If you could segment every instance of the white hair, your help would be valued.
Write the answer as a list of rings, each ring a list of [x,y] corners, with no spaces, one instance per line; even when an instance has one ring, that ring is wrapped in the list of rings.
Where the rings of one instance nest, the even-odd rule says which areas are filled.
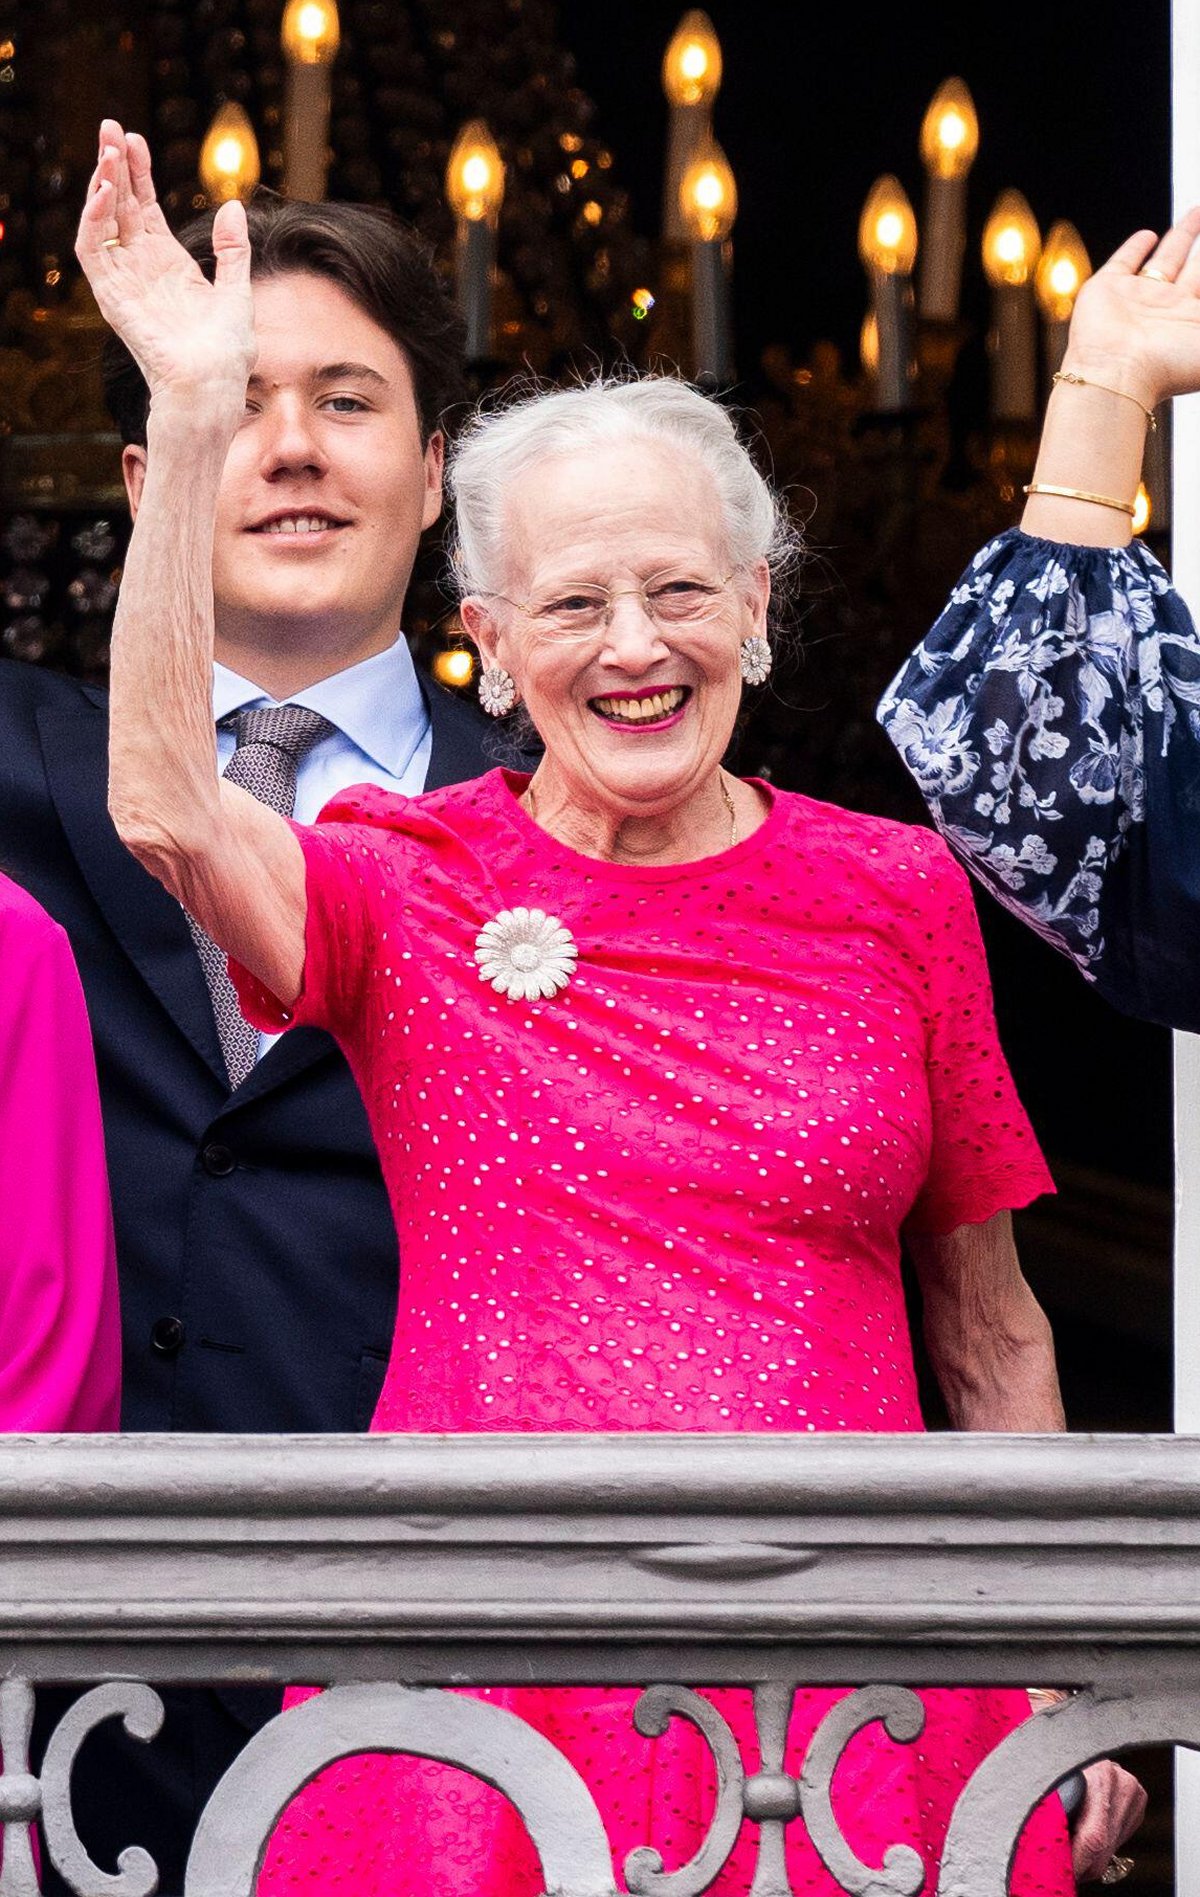
[[[447,481],[456,508],[451,557],[459,595],[503,593],[505,566],[505,501],[515,483],[546,457],[581,454],[613,443],[654,442],[695,457],[710,474],[718,494],[729,557],[738,567],[766,559],[771,569],[775,601],[800,560],[803,540],[785,505],[756,468],[725,409],[678,378],[656,374],[634,378],[601,375],[575,388],[518,392],[496,408],[477,411],[451,453]]]

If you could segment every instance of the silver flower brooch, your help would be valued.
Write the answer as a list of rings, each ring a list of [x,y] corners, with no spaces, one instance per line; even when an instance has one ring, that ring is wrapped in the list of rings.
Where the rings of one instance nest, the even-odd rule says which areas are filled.
[[[474,950],[481,980],[489,982],[496,991],[515,1000],[548,999],[569,983],[575,970],[578,950],[568,929],[541,909],[519,907],[502,911],[479,931]]]

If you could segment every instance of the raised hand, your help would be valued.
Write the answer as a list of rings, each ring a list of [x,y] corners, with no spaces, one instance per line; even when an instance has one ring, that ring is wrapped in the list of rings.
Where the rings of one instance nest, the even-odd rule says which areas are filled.
[[[1071,324],[1066,366],[1086,374],[1089,367],[1101,378],[1115,368],[1121,384],[1151,408],[1164,398],[1200,390],[1200,207],[1194,207],[1160,239],[1146,229],[1131,236],[1081,288]]]
[[[106,118],[101,125],[99,157],[79,225],[76,252],[103,316],[131,351],[154,398],[174,394],[240,412],[256,354],[250,287],[250,251],[244,208],[237,200],[221,205],[214,222],[215,280],[211,283],[171,233],[156,198],[146,140]]]

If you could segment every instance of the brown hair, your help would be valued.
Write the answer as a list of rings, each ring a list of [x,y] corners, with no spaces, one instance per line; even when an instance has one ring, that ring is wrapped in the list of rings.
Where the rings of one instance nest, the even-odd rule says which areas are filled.
[[[388,210],[341,202],[315,204],[289,200],[263,190],[246,205],[252,256],[251,273],[255,281],[299,272],[320,276],[337,284],[358,308],[391,337],[405,356],[411,373],[423,442],[441,426],[445,411],[464,398],[465,326],[441,286],[430,253],[422,241]],[[104,346],[103,377],[106,401],[124,442],[145,446],[150,393],[132,355],[114,335]],[[178,232],[179,241],[210,279],[213,275],[212,214],[206,214]]]

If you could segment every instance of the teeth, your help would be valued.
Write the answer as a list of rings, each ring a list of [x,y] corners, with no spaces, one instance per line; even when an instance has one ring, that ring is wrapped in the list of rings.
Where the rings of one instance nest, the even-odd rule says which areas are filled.
[[[685,693],[683,688],[673,688],[666,692],[642,698],[598,698],[594,702],[598,711],[609,719],[634,724],[654,722],[672,714],[683,702]]]
[[[263,531],[269,534],[290,534],[318,532],[330,524],[325,517],[299,515],[280,519],[267,524]]]

